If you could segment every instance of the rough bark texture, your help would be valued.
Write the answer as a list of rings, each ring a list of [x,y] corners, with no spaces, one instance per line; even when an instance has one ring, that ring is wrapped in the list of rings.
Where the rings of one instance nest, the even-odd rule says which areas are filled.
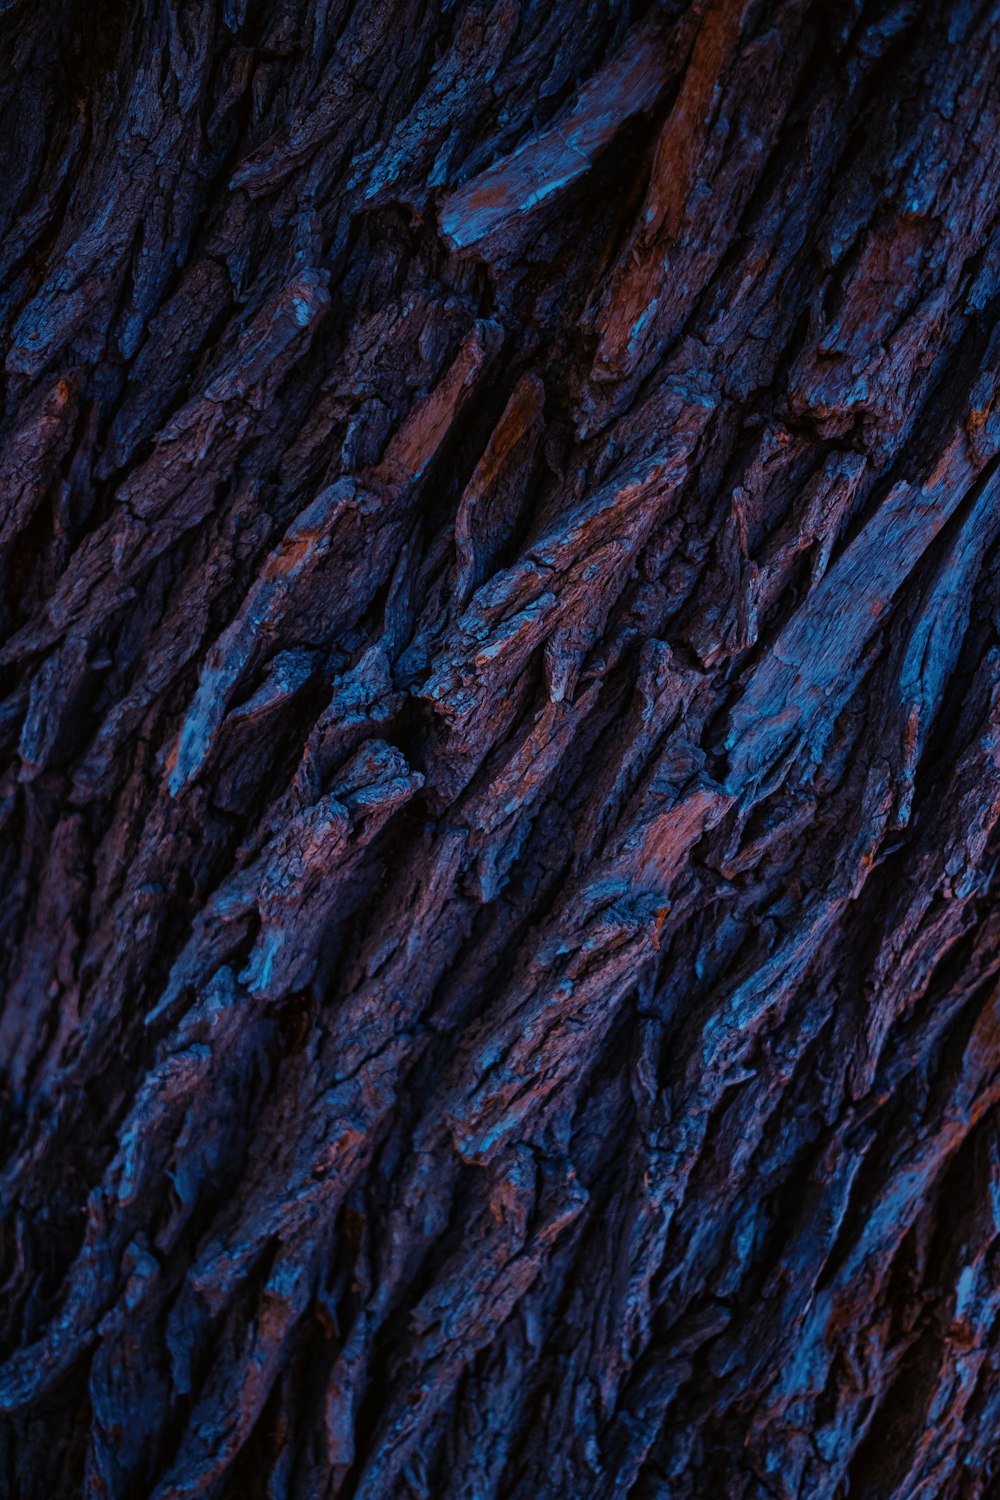
[[[1,0],[4,140],[0,728],[3,1125],[0,1493],[21,1500],[591,1497],[968,1497],[1000,1494],[1000,752],[1000,7],[966,0],[704,0],[655,6],[594,0]]]

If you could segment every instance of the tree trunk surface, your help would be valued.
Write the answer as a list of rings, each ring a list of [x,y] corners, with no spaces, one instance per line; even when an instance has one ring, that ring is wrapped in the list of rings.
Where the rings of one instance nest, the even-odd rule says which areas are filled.
[[[353,0],[1,0],[3,212],[0,222],[4,388],[0,522],[1,1124],[0,1493],[15,1500],[407,1500],[765,1500],[1000,1496],[1000,561],[1000,9],[994,0]]]

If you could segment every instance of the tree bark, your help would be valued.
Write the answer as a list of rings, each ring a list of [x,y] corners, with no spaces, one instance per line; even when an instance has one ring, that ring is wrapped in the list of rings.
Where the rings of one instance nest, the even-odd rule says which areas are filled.
[[[23,1500],[634,1498],[638,1500],[1000,1497],[1000,619],[1000,9],[974,0],[440,0],[1,1],[3,411],[0,493],[1,969],[0,1493]]]

